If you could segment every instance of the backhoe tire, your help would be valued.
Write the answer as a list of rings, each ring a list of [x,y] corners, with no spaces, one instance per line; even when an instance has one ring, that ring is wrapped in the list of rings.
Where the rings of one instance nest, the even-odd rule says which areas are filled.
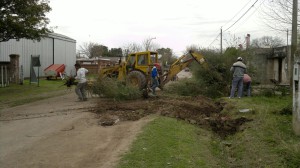
[[[142,72],[138,71],[131,71],[127,76],[126,80],[126,84],[127,84],[138,87],[138,88],[142,90],[142,89],[146,88],[147,82],[146,77]]]

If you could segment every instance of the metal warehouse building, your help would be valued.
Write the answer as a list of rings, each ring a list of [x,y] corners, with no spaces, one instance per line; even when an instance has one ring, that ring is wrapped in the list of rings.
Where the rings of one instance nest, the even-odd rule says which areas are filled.
[[[19,66],[24,68],[19,70],[23,72],[23,77],[26,78],[30,77],[31,55],[35,56],[39,55],[40,61],[41,66],[38,68],[40,76],[44,76],[44,69],[53,64],[65,64],[66,67],[65,72],[69,75],[74,69],[74,65],[76,61],[76,40],[60,34],[54,33],[50,33],[47,37],[43,38],[39,41],[35,41],[26,39],[22,39],[18,40],[12,39],[6,42],[0,42],[0,62],[4,63],[10,61],[10,55],[14,54],[19,55]]]

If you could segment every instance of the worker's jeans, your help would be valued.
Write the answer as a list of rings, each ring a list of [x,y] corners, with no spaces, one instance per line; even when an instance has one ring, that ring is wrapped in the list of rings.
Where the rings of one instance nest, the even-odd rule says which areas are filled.
[[[154,95],[155,93],[156,86],[157,88],[159,85],[158,79],[156,78],[152,78],[152,84],[151,88],[153,92]]]
[[[242,97],[243,89],[243,77],[233,77],[231,90],[230,97],[232,98],[234,97],[236,88],[238,88],[238,97]]]
[[[78,83],[75,89],[76,94],[78,95],[78,99],[82,100],[86,100],[86,89],[87,83],[86,82],[84,83]]]
[[[250,81],[246,83],[245,82],[246,89],[245,87],[247,94],[247,96],[250,97],[251,95],[251,81]]]

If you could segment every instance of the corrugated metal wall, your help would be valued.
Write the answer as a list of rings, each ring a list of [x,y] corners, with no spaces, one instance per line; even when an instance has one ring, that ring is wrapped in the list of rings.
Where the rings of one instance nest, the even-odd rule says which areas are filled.
[[[9,54],[16,54],[20,55],[20,65],[23,65],[23,69],[24,77],[30,77],[30,65],[31,55],[40,55],[40,59],[41,67],[39,67],[39,72],[40,76],[44,76],[44,69],[50,65],[54,63],[55,64],[66,64],[66,72],[69,73],[75,67],[73,67],[76,61],[76,41],[72,39],[62,35],[56,34],[51,34],[50,36],[42,39],[39,42],[25,39],[21,39],[17,41],[13,39],[6,42],[0,42],[0,61],[10,61]]]
[[[75,70],[74,65],[76,62],[76,45],[75,45],[72,43],[60,40],[55,39],[54,45],[55,51],[54,63],[56,64],[60,64],[63,62],[65,62],[66,67],[65,72],[68,74],[66,75],[70,75],[71,72],[73,76]],[[75,57],[70,57],[69,55],[73,55]]]

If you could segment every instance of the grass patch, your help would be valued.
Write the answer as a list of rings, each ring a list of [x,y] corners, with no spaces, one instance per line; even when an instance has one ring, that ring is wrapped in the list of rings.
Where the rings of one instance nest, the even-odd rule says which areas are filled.
[[[188,124],[185,122],[176,120],[176,119],[164,117],[159,117],[148,125],[144,129],[143,133],[141,133],[136,141],[133,145],[131,151],[123,157],[118,167],[119,168],[146,167],[188,167],[192,168],[203,167],[214,167],[216,162],[215,161],[207,147],[211,139],[207,135],[207,131],[200,128],[196,126]]]
[[[231,145],[223,145],[219,146],[219,150],[222,151],[222,155],[216,155],[220,158],[225,158],[223,161],[227,167],[299,167],[300,159],[300,137],[294,136],[292,128],[292,115],[285,113],[284,115],[280,113],[286,110],[292,103],[292,98],[287,96],[281,97],[273,96],[275,97],[257,97],[237,99],[231,99],[227,102],[235,106],[226,112],[232,116],[245,116],[254,120],[246,124],[243,131],[233,136],[229,136],[225,141]],[[244,109],[247,108],[251,109],[254,112],[247,114],[236,112],[240,109]]]
[[[39,85],[35,84],[30,84],[28,80],[24,81],[23,85],[12,84],[7,87],[3,88],[0,88],[0,109],[24,104],[47,98],[56,96],[64,94],[65,89],[66,91],[66,86],[64,85],[64,81],[60,80],[47,80],[41,79]]]

